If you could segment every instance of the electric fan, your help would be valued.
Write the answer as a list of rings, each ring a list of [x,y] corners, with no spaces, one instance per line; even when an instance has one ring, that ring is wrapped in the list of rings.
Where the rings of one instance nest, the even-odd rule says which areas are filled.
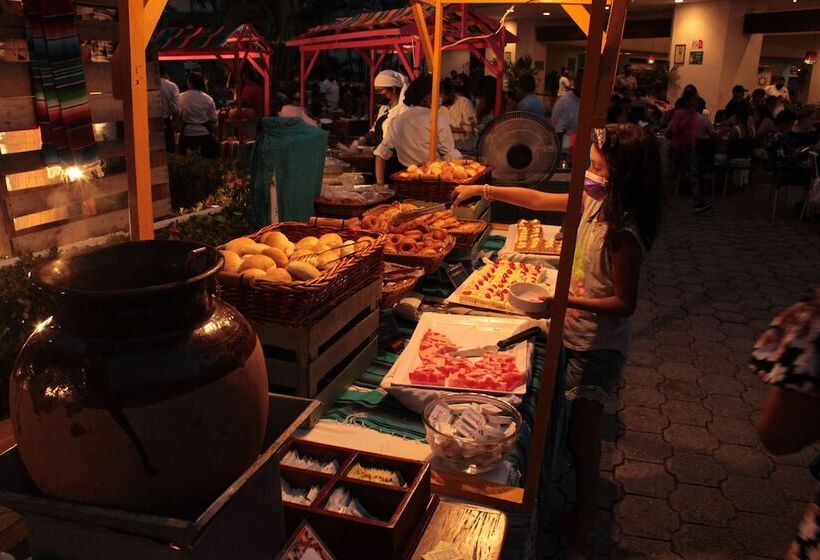
[[[493,184],[534,187],[544,186],[553,174],[559,162],[560,146],[558,137],[551,125],[544,119],[526,111],[513,111],[502,115],[491,122],[482,133],[479,139],[478,148],[479,161],[493,165]]]

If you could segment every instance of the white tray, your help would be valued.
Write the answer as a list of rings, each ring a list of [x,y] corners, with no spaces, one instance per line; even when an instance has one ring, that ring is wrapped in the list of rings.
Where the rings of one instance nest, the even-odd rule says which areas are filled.
[[[419,354],[420,341],[428,329],[447,336],[457,345],[464,349],[490,345],[521,331],[529,324],[529,320],[510,317],[484,317],[429,313],[423,313],[413,334],[391,370],[391,385],[429,389],[507,395],[525,395],[530,374],[532,354],[532,342],[526,341],[518,344],[503,354],[511,354],[515,356],[517,369],[526,373],[524,382],[511,391],[482,390],[471,388],[452,387],[417,384],[410,380],[409,373],[422,364]],[[474,358],[474,362],[481,358]]]
[[[452,305],[492,311],[513,315],[526,315],[508,303],[507,301],[504,309],[488,306],[477,305],[474,303],[465,303],[460,300],[460,296],[467,286],[475,277],[480,275],[482,269],[477,269],[457,288],[445,299],[445,303]],[[544,282],[551,296],[554,296],[558,273],[557,269],[545,267],[545,277]]]
[[[525,251],[516,251],[515,247],[517,240],[517,230],[518,224],[514,223],[509,226],[506,238],[505,244],[502,250],[527,255],[535,255],[547,257],[553,257],[557,258],[559,254],[533,253],[529,253]],[[562,229],[558,226],[546,225],[541,225],[541,227],[543,234],[546,239],[554,239],[555,235]]]

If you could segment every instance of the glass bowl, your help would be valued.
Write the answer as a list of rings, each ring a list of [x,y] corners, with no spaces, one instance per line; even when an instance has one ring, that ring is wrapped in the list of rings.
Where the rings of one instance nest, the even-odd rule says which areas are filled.
[[[445,396],[430,402],[425,408],[422,416],[425,428],[427,440],[435,456],[451,469],[469,474],[477,474],[492,470],[514,449],[523,420],[521,414],[511,405],[497,398],[485,395],[472,393],[459,393]],[[492,405],[501,410],[503,415],[511,417],[516,426],[514,432],[508,436],[480,441],[458,435],[451,435],[440,432],[429,422],[429,416],[437,405],[449,406],[459,404],[474,404],[472,403]]]

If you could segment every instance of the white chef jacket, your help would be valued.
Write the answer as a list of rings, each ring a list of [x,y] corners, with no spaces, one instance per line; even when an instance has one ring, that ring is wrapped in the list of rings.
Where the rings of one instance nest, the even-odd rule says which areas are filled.
[[[378,156],[385,160],[389,160],[395,152],[402,166],[418,165],[427,161],[429,156],[428,152],[430,132],[431,109],[424,107],[414,106],[406,109],[392,121],[391,126],[385,130],[384,138],[381,143],[374,151],[374,155]],[[449,122],[443,115],[439,114],[438,119],[438,158],[445,160],[462,158],[461,153],[456,149]]]
[[[209,95],[199,90],[191,89],[180,94],[179,101],[183,121],[185,125],[181,133],[184,136],[201,136],[211,134],[205,124],[210,122],[212,127],[216,126],[218,122],[217,114],[214,99]]]
[[[476,118],[475,109],[471,101],[460,95],[456,95],[453,105],[449,106],[448,119],[451,127],[465,129],[467,133],[453,132],[453,137],[456,143],[462,142],[465,138],[473,133],[476,123]]]
[[[779,89],[774,84],[770,84],[765,90],[767,95],[772,96],[778,97],[788,101],[790,100],[789,90],[785,86]]]
[[[561,76],[559,79],[557,97],[561,97],[567,94],[571,89],[571,81],[565,76]]]
[[[380,106],[373,125],[371,128],[371,132],[375,132],[375,123],[387,113],[387,117],[382,126],[382,136],[384,137],[388,129],[392,124],[392,122],[397,116],[409,108],[401,101],[392,107],[385,105]]]

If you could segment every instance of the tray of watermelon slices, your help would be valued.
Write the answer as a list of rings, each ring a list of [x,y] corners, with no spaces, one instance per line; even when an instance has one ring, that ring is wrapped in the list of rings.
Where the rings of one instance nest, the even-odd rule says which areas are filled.
[[[488,317],[425,313],[421,317],[412,337],[394,365],[391,385],[508,395],[524,395],[530,373],[533,348],[531,341],[524,341],[504,351],[487,351],[476,357],[462,357],[455,355],[458,351],[496,344],[500,340],[526,329],[530,322],[526,319],[510,317]]]

